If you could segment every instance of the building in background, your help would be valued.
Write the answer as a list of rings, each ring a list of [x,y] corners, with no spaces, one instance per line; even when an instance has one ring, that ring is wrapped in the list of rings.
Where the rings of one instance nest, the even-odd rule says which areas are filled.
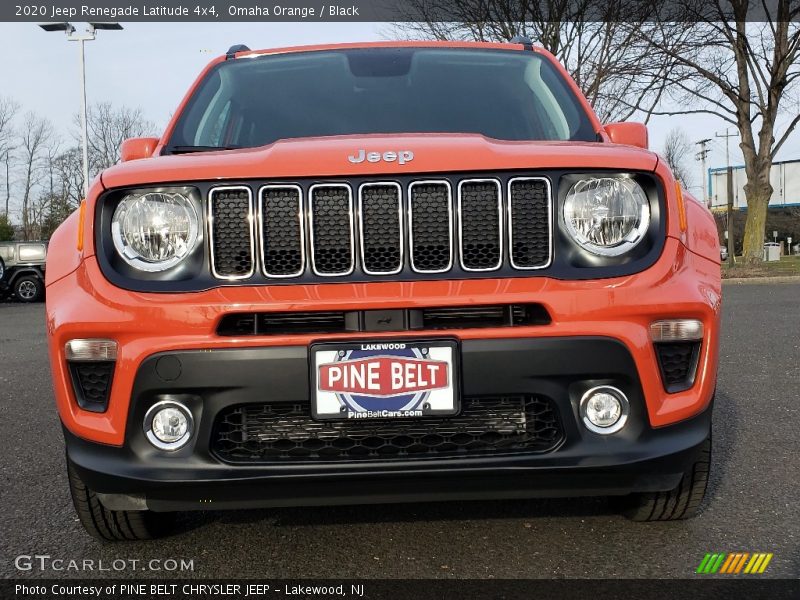
[[[770,178],[773,188],[773,192],[768,208],[800,207],[800,159],[787,161],[775,162],[772,167]],[[727,180],[725,167],[708,169],[708,185],[711,207],[714,212],[727,210]],[[733,208],[742,209],[747,209],[745,194],[743,188],[746,182],[744,166],[733,166]]]
[[[800,159],[776,162],[772,166],[770,177],[773,188],[766,219],[765,242],[778,242],[781,246],[781,254],[787,254],[791,245],[793,255],[799,251],[795,247],[800,239]],[[727,179],[725,167],[708,169],[708,186],[711,209],[715,216],[721,245],[725,245],[727,224]],[[743,189],[746,182],[744,166],[734,166],[733,171],[733,212],[732,216],[734,248],[737,255],[742,252],[742,237],[744,230],[747,212],[746,197]]]

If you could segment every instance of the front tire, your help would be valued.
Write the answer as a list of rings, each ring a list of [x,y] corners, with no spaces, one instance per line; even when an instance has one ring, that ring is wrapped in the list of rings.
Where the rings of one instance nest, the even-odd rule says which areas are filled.
[[[13,286],[14,292],[17,299],[22,302],[29,303],[40,301],[44,294],[44,285],[41,279],[34,275],[22,275],[15,280]]]
[[[711,441],[710,436],[704,443],[698,458],[684,474],[677,487],[669,491],[641,493],[632,494],[619,499],[621,511],[625,516],[634,521],[646,522],[659,521],[670,521],[687,519],[695,516],[704,498],[710,473]]]
[[[129,541],[154,539],[166,535],[171,529],[175,517],[169,513],[157,513],[147,510],[140,511],[110,510],[104,507],[97,496],[80,478],[73,465],[67,460],[69,485],[74,506],[83,527],[93,537],[102,541]]]

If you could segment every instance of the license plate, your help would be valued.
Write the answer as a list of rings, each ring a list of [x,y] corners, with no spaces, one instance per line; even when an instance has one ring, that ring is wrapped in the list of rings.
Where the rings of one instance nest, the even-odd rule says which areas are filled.
[[[433,341],[367,342],[340,344],[322,344],[311,347],[312,415],[318,419],[391,419],[414,418],[432,415],[452,415],[458,413],[457,396],[457,378],[455,370],[456,342],[437,340]]]

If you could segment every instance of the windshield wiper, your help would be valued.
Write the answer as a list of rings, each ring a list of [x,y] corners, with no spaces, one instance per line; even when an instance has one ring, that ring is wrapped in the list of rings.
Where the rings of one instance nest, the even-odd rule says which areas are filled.
[[[167,148],[166,153],[169,154],[179,154],[201,152],[221,151],[239,149],[243,148],[243,146],[230,145],[228,146],[207,146],[199,145],[197,146],[187,145],[172,146]]]

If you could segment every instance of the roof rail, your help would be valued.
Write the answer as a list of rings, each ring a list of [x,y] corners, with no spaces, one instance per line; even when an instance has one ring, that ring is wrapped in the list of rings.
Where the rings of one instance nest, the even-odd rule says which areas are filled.
[[[230,47],[226,53],[226,60],[234,59],[237,52],[251,51],[249,47],[243,44],[237,44]]]
[[[510,41],[510,43],[518,44],[522,44],[525,50],[533,50],[533,44],[530,38],[522,35],[518,35],[513,37]]]

